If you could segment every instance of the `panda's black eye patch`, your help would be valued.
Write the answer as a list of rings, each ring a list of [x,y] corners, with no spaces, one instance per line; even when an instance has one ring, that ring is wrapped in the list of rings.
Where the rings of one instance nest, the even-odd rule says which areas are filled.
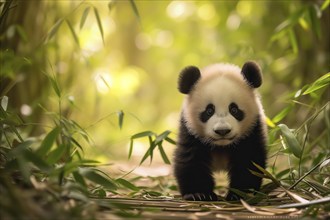
[[[208,121],[210,117],[211,118],[214,115],[215,111],[215,106],[212,104],[208,104],[205,109],[201,114],[200,112],[200,120],[204,123]]]
[[[235,103],[231,103],[229,106],[229,111],[231,115],[239,121],[242,121],[243,120],[245,115],[243,111],[240,109],[239,108],[237,104]]]

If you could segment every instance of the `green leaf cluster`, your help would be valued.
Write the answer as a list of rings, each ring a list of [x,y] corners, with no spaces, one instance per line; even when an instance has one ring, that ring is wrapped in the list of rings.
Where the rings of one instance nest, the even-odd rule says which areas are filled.
[[[137,192],[141,189],[123,178],[113,178],[98,168],[100,162],[92,160],[87,160],[83,158],[84,149],[81,140],[85,140],[89,144],[91,144],[90,139],[87,133],[79,124],[56,113],[53,113],[54,127],[48,131],[49,132],[39,138],[26,138],[21,135],[20,127],[27,126],[8,110],[8,105],[10,105],[10,100],[6,96],[1,98],[0,115],[0,154],[1,158],[0,165],[0,185],[2,193],[7,196],[0,204],[0,210],[3,215],[8,217],[13,216],[20,218],[20,216],[27,216],[30,218],[44,218],[49,215],[43,212],[39,213],[35,210],[26,210],[26,206],[21,201],[16,208],[11,205],[15,200],[21,200],[23,196],[27,196],[32,204],[37,204],[32,198],[28,197],[28,191],[24,190],[24,187],[32,191],[37,190],[41,191],[40,197],[50,206],[52,212],[57,212],[61,209],[65,210],[65,204],[61,205],[56,205],[57,200],[62,201],[62,196],[73,199],[82,204],[86,204],[90,203],[92,197],[104,198],[109,193],[117,193],[117,190],[124,189]],[[70,213],[74,209],[64,212],[64,218],[70,218],[71,214],[75,217],[80,216],[85,218],[87,214]],[[22,191],[22,196],[16,193],[17,190]],[[78,204],[75,208],[80,209]]]
[[[304,193],[310,194],[312,192],[317,194],[321,197],[328,196],[330,192],[330,188],[328,184],[329,177],[329,159],[330,121],[329,117],[330,105],[329,101],[325,101],[319,98],[324,94],[329,94],[330,83],[328,72],[311,83],[304,86],[296,92],[292,93],[288,100],[288,106],[274,116],[270,123],[274,125],[270,131],[270,158],[273,162],[272,169],[273,175],[269,172],[262,169],[256,165],[262,172],[262,177],[272,180],[273,183],[284,188],[290,197],[294,200],[305,197]],[[291,130],[288,125],[280,122],[291,116],[290,112],[298,112],[301,108],[309,110],[306,119],[301,126]],[[286,157],[288,162],[288,169],[277,161],[282,161],[281,156]],[[316,125],[322,128],[314,133],[313,129]],[[254,172],[255,176],[259,174]],[[310,203],[307,201],[306,206]]]
[[[149,148],[145,154],[144,155],[140,162],[140,166],[149,156],[150,158],[150,163],[152,162],[153,158],[153,153],[157,146],[163,160],[166,164],[170,164],[170,160],[169,160],[163,147],[163,141],[167,142],[171,144],[175,144],[175,141],[169,137],[171,131],[168,130],[158,135],[155,133],[151,131],[146,131],[133,135],[131,138],[129,151],[128,158],[130,158],[133,152],[134,140],[141,138],[148,138],[149,144]]]

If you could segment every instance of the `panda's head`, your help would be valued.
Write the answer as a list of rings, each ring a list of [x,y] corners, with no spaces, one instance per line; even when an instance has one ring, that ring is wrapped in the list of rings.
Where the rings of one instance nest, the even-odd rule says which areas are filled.
[[[183,107],[183,117],[189,131],[204,142],[212,145],[221,146],[231,145],[249,134],[262,110],[258,95],[255,90],[261,85],[262,81],[261,71],[258,65],[253,62],[246,62],[242,68],[231,64],[215,64],[200,70],[196,67],[192,66],[187,67],[181,71],[178,83],[178,88],[180,92],[187,95]]]

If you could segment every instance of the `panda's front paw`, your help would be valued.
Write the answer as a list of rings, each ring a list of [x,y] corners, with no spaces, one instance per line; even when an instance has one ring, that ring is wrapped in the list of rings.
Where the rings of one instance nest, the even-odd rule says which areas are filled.
[[[185,200],[192,201],[218,201],[218,198],[216,194],[212,192],[210,193],[195,193],[187,194],[183,195],[183,199]]]

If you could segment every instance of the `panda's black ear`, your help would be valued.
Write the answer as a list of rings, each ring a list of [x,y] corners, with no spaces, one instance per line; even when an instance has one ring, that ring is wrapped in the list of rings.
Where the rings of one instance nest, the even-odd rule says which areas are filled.
[[[178,88],[181,93],[185,94],[189,94],[195,84],[199,79],[201,76],[200,70],[197,67],[193,66],[189,66],[185,68],[180,72],[180,73],[178,81]]]
[[[252,88],[257,88],[261,86],[262,82],[262,75],[261,70],[258,64],[252,61],[248,61],[243,65],[242,70],[241,69],[242,74],[248,83]]]

